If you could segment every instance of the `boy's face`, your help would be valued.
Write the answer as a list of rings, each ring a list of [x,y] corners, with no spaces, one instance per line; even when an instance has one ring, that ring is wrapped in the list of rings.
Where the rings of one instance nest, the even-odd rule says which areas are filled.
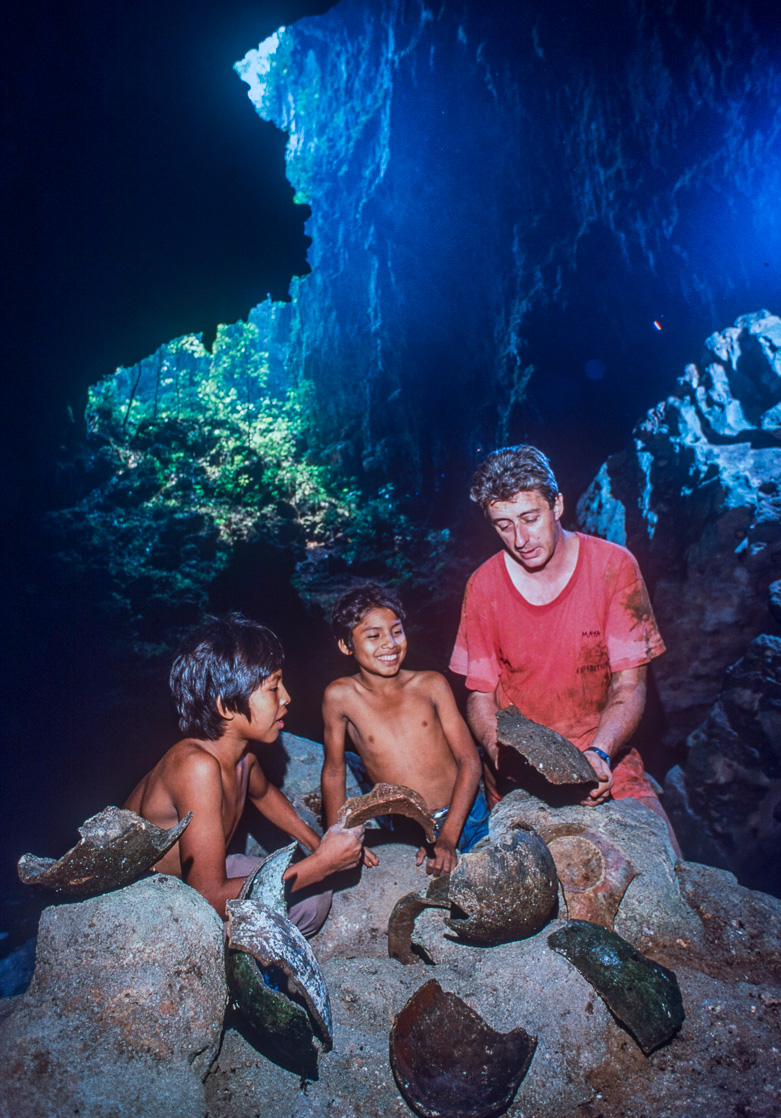
[[[348,648],[344,641],[339,640],[339,646],[342,652],[348,655],[352,654],[361,670],[370,674],[388,677],[396,675],[401,667],[407,651],[407,639],[401,622],[394,612],[388,608],[378,607],[367,612],[352,632],[352,649]]]
[[[276,740],[280,732],[284,727],[283,719],[290,701],[290,697],[282,681],[282,671],[278,670],[268,677],[251,695],[249,701],[250,719],[246,721],[247,737],[251,740],[270,743]],[[236,713],[235,717],[240,719],[244,717]]]

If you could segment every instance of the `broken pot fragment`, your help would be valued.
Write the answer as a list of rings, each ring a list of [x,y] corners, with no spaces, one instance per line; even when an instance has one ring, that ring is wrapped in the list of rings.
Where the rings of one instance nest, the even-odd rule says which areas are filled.
[[[612,1013],[630,1032],[647,1055],[671,1039],[681,1026],[685,1017],[680,989],[675,973],[645,957],[615,932],[586,921],[574,920],[548,937],[548,944],[576,967],[602,998]]]
[[[140,877],[165,855],[178,840],[193,817],[191,811],[172,829],[160,828],[131,811],[110,806],[89,819],[78,829],[81,836],[81,841],[58,860],[25,854],[17,862],[18,875],[23,883],[39,885],[74,896],[89,897],[127,886]]]
[[[388,955],[404,965],[411,965],[419,962],[421,957],[412,950],[412,935],[416,918],[424,909],[432,907],[449,908],[448,892],[449,876],[443,875],[432,879],[425,893],[415,892],[404,895],[395,905],[388,922]]]
[[[565,833],[546,839],[564,892],[568,919],[589,921],[611,929],[622,899],[630,883],[637,875],[638,871],[619,849],[601,835],[591,830],[583,830],[577,833]]]
[[[332,1046],[332,1019],[330,1001],[324,977],[312,951],[303,935],[288,919],[261,902],[249,900],[243,901],[236,900],[227,902],[229,959],[233,963],[239,953],[250,956],[263,968],[273,968],[287,976],[287,993],[299,999],[304,1005],[326,1050]],[[260,974],[265,989],[270,987]]]
[[[537,1040],[519,1027],[505,1034],[495,1031],[471,1008],[454,994],[443,991],[436,980],[431,980],[418,990],[395,1018],[390,1035],[390,1062],[398,1086],[408,1104],[426,1118],[486,1118],[503,1113],[510,1105],[532,1060]]]
[[[293,857],[296,842],[268,856],[245,881],[238,899],[227,903],[228,920],[226,966],[228,985],[233,1003],[253,1028],[267,1055],[309,1077],[316,1075],[317,1059],[316,1038],[327,1052],[332,1046],[332,1018],[330,1000],[324,977],[315,957],[302,934],[288,919],[283,876]]]
[[[423,798],[414,790],[404,786],[384,783],[377,783],[370,792],[364,795],[347,799],[337,814],[337,821],[348,827],[356,827],[380,815],[402,814],[416,821],[424,830],[427,842],[433,843],[435,839],[435,824]]]
[[[456,906],[446,924],[461,937],[481,944],[492,945],[528,937],[539,931],[554,915],[558,897],[557,875],[553,859],[546,845],[535,832],[520,827],[495,843],[481,842],[470,852],[461,856],[450,876],[448,895],[451,906]]]
[[[549,782],[558,785],[564,784],[595,783],[597,779],[593,769],[584,755],[567,739],[557,732],[527,718],[513,705],[497,713],[497,742],[515,750]]]

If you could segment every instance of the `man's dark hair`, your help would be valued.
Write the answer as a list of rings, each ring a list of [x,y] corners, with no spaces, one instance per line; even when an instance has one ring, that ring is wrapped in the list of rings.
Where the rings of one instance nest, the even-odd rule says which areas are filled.
[[[249,697],[269,676],[282,667],[284,655],[281,643],[271,630],[235,611],[222,618],[213,618],[187,636],[182,643],[170,673],[170,685],[179,715],[180,730],[184,735],[215,741],[222,735],[227,721],[218,711],[217,702],[221,700],[225,710],[250,717]]]
[[[560,491],[547,456],[533,446],[521,444],[514,446],[501,448],[491,453],[478,468],[473,477],[470,496],[485,512],[490,504],[497,501],[509,501],[520,491],[539,490],[552,508]]]
[[[393,592],[377,583],[370,582],[352,588],[342,594],[335,604],[332,615],[332,630],[337,640],[342,640],[349,649],[353,649],[352,632],[370,610],[377,608],[386,608],[395,614],[403,624],[406,620],[406,615],[400,600]]]

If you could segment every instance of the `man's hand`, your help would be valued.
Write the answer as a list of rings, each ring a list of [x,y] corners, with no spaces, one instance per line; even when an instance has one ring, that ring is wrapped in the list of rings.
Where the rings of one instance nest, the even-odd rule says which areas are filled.
[[[455,846],[447,839],[440,835],[433,845],[433,854],[429,854],[427,848],[422,846],[417,850],[416,863],[419,867],[426,859],[426,873],[438,877],[444,874],[449,874],[455,868],[458,858]]]
[[[363,865],[371,868],[376,866],[379,864],[379,860],[376,854],[370,849],[364,846],[363,851]]]
[[[594,770],[596,778],[599,782],[596,788],[591,791],[580,803],[589,806],[595,806],[607,801],[610,797],[610,791],[614,778],[609,765],[597,754],[588,749],[584,754]]]

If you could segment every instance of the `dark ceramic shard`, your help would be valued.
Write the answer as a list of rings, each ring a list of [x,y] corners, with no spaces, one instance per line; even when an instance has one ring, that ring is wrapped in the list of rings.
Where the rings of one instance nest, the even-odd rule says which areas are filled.
[[[680,1028],[685,1018],[680,988],[675,973],[645,957],[615,932],[590,922],[574,920],[548,937],[548,944],[572,963],[601,996],[612,1013],[634,1037],[647,1055],[671,1039]]]
[[[227,902],[229,962],[233,963],[238,952],[249,955],[263,968],[273,968],[286,976],[289,993],[295,995],[305,1005],[326,1050],[332,1046],[332,1016],[327,986],[314,954],[300,931],[284,916],[260,902],[251,900]],[[264,987],[268,988],[267,976],[260,975]],[[242,999],[239,1007],[245,1008]]]
[[[396,903],[389,919],[388,928],[388,955],[405,965],[419,963],[421,957],[412,950],[412,935],[416,918],[424,909],[432,907],[449,908],[448,891],[448,875],[443,875],[438,878],[433,878],[425,894],[415,892],[405,895]]]
[[[519,827],[495,843],[489,843],[461,856],[450,876],[448,895],[450,902],[456,909],[446,924],[461,937],[480,944],[491,945],[529,937],[539,931],[553,916],[558,898],[557,875],[552,856],[542,839],[534,832]]]
[[[571,742],[555,731],[525,717],[513,705],[497,713],[497,739],[500,744],[514,749],[549,782],[557,785],[596,782],[595,772],[584,755]]]
[[[150,823],[130,810],[108,807],[84,823],[79,829],[81,841],[58,860],[25,854],[17,862],[18,875],[23,883],[39,885],[74,896],[89,897],[127,886],[140,877],[165,855],[178,840],[193,817],[191,811],[173,828],[167,830]]]
[[[382,783],[377,783],[369,793],[346,800],[337,815],[337,821],[342,823],[346,827],[355,827],[381,815],[402,814],[418,822],[424,831],[428,842],[432,843],[435,838],[435,828],[434,821],[422,797],[415,791],[405,786]]]
[[[487,1118],[504,1113],[511,1104],[534,1055],[537,1040],[519,1027],[505,1034],[495,1031],[472,1009],[452,993],[444,992],[434,979],[418,990],[395,1018],[390,1035],[390,1062],[398,1086],[408,1104],[426,1118]]]
[[[612,930],[616,914],[628,886],[638,872],[632,863],[611,843],[602,836],[588,829],[579,833],[559,835],[547,841],[564,892],[568,919],[590,921]]]

